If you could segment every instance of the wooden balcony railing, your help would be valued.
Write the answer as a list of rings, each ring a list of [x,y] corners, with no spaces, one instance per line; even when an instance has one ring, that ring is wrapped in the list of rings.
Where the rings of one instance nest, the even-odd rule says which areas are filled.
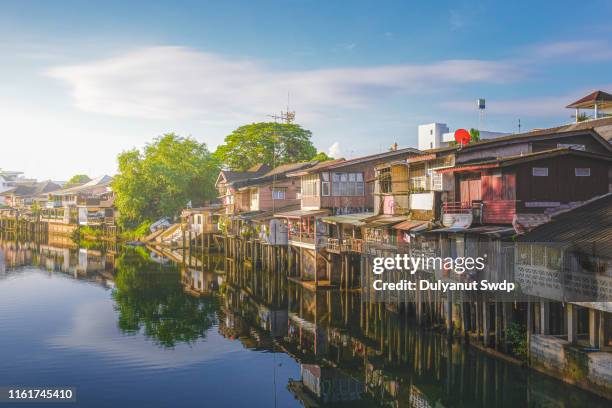
[[[289,232],[288,237],[289,241],[300,242],[312,244],[316,243],[315,242],[315,238],[314,233],[308,233],[304,232],[300,233],[295,233]]]
[[[345,245],[347,249],[347,251],[353,252],[362,253],[364,248],[364,242],[362,239],[350,238],[345,240],[344,241],[343,245]]]
[[[326,247],[329,252],[334,252],[338,253],[341,252],[341,243],[339,239],[335,238],[328,238],[327,241]]]

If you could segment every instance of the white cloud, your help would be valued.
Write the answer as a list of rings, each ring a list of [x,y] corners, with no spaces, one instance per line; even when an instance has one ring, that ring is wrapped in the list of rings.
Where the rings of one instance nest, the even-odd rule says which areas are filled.
[[[573,40],[569,41],[562,41],[536,45],[532,48],[532,53],[535,57],[548,59],[567,58],[571,57],[573,61],[580,60],[603,60],[612,58],[612,49],[607,41],[599,40]]]
[[[340,143],[336,140],[328,149],[328,154],[330,157],[337,158],[341,158],[342,152],[340,147]]]
[[[247,59],[236,60],[186,47],[160,46],[139,49],[109,58],[73,65],[59,66],[49,69],[45,74],[62,81],[68,85],[76,107],[84,111],[109,115],[153,119],[195,118],[205,121],[255,120],[276,111],[285,99],[287,92],[291,91],[292,101],[302,118],[314,117],[329,107],[364,108],[395,94],[415,94],[435,91],[462,84],[475,83],[503,83],[521,78],[523,71],[511,63],[500,61],[472,60],[447,60],[426,64],[408,64],[293,71],[281,71],[272,69],[261,62]]]

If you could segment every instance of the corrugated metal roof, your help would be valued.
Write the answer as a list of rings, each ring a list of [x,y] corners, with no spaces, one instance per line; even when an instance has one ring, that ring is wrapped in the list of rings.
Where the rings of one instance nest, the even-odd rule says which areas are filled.
[[[378,215],[365,220],[366,224],[365,226],[369,228],[375,228],[389,226],[408,220],[407,216],[380,215]]]
[[[273,214],[275,217],[288,218],[300,218],[306,216],[323,215],[329,213],[329,210],[296,210],[292,211],[281,212]]]
[[[355,226],[360,226],[365,225],[364,220],[373,216],[374,214],[371,212],[367,212],[365,213],[360,213],[340,215],[325,217],[321,219],[323,222],[337,224],[347,224]]]
[[[535,228],[531,231],[520,236],[518,240],[524,242],[560,243],[566,246],[573,246],[583,252],[612,258],[612,192],[600,198],[591,201],[577,208],[552,217],[551,221]]]
[[[599,154],[590,152],[581,151],[569,148],[557,148],[538,152],[528,153],[520,155],[497,158],[487,159],[479,161],[472,161],[464,163],[458,163],[453,167],[437,170],[436,173],[448,173],[462,171],[469,171],[479,169],[500,167],[501,166],[511,166],[522,162],[538,160],[564,155],[572,155],[604,160],[608,161],[612,160],[612,156]]]
[[[420,227],[429,226],[427,225],[432,224],[428,221],[414,220],[408,220],[393,226],[394,229],[404,230],[405,231],[409,231],[415,229],[420,229]]]

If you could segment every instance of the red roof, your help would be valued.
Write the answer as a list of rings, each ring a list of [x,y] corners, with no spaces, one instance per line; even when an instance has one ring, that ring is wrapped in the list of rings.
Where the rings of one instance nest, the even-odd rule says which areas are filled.
[[[605,102],[612,103],[612,94],[602,91],[596,91],[578,100],[567,106],[567,108],[586,108],[594,106],[595,102]]]

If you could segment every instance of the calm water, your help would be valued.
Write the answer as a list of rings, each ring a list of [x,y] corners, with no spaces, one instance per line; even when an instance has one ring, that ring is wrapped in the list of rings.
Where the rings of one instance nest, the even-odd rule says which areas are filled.
[[[76,386],[78,402],[64,406],[101,407],[243,407],[296,407],[316,400],[312,392],[320,382],[320,396],[340,396],[356,399],[341,406],[506,407],[539,406],[561,407],[586,406],[591,408],[609,406],[602,400],[558,381],[491,358],[469,348],[447,342],[444,338],[416,330],[382,305],[362,305],[357,294],[328,291],[309,292],[271,272],[256,271],[209,257],[196,268],[182,268],[143,248],[114,252],[2,241],[0,245],[0,386]]]

